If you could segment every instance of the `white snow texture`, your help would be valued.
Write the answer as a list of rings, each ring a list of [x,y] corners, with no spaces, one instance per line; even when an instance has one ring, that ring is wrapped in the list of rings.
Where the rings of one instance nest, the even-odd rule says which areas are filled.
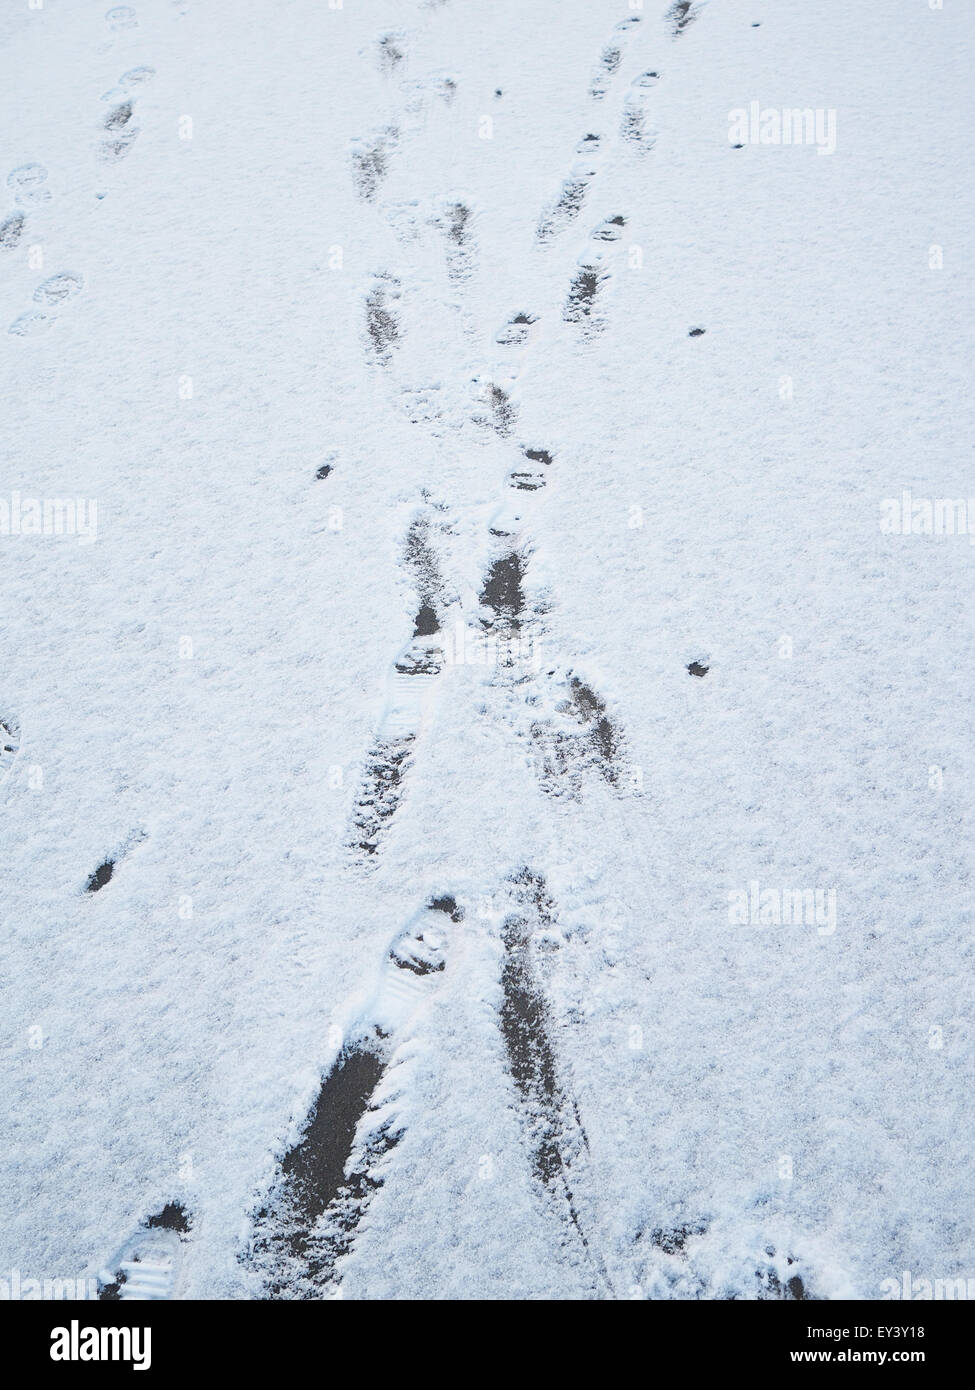
[[[0,479],[0,823],[2,827],[0,1279],[89,1278],[105,1297],[421,1299],[880,1299],[888,1279],[973,1277],[973,585],[975,512],[928,505],[972,495],[972,4],[921,0],[215,0],[23,1],[0,14],[2,467]],[[156,1263],[125,1293],[140,1248]]]

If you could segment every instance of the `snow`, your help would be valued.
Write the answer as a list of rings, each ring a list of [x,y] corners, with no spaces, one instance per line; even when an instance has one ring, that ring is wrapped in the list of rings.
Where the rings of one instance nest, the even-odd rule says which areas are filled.
[[[383,1079],[373,1101],[402,1128],[324,1298],[753,1297],[795,1276],[817,1297],[879,1298],[884,1279],[972,1274],[972,816],[971,547],[966,538],[882,533],[883,499],[968,497],[972,424],[968,7],[836,0],[700,0],[680,31],[667,0],[492,0],[215,3],[140,0],[130,15],[83,0],[4,9],[0,215],[26,214],[17,244],[0,247],[0,320],[3,361],[2,498],[95,501],[97,536],[1,534],[0,721],[17,736],[1,758],[3,1137],[0,1278],[93,1276],[167,1202],[191,1212],[176,1297],[258,1298],[264,1274],[252,1257],[254,1221],[343,1046],[382,1025]],[[518,1088],[504,1031],[507,920],[530,921],[530,964],[559,1078],[554,1101]],[[512,666],[449,660],[398,706],[395,664],[409,648],[426,585],[443,632],[522,638]],[[443,894],[464,909],[414,1008],[390,1008],[390,947]],[[728,114],[753,102],[836,112],[837,149],[730,143]],[[750,884],[837,892],[837,928],[730,923],[727,895]],[[408,748],[395,806],[366,852],[354,830],[381,740]],[[497,613],[485,596],[492,563],[520,554],[523,614]],[[551,1130],[570,1175],[578,1215],[531,1164]],[[597,284],[591,312],[569,310],[580,271]],[[542,909],[517,877],[525,868],[545,881]],[[529,466],[545,486],[523,491],[506,480]],[[93,894],[85,884],[110,859],[113,877]],[[621,215],[619,239],[592,234]]]

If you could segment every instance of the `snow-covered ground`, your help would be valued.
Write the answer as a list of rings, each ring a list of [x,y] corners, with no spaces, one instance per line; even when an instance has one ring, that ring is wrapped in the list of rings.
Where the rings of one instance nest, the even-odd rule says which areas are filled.
[[[0,646],[3,1097],[0,1278],[93,1278],[149,1224],[178,1229],[178,1270],[158,1277],[177,1298],[882,1297],[884,1279],[973,1276],[973,565],[968,536],[884,531],[884,500],[968,498],[972,487],[971,58],[975,11],[961,0],[698,0],[424,0],[143,0],[106,9],[104,0],[12,0],[2,7],[0,317],[3,375]],[[753,142],[752,106],[819,113],[801,143]],[[772,890],[804,893],[802,921],[777,923]],[[75,500],[75,534],[43,534],[55,528],[55,499]]]

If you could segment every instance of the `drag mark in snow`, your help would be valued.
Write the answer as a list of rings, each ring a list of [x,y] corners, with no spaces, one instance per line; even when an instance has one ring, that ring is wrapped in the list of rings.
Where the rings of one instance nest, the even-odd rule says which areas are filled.
[[[538,926],[552,922],[553,906],[542,877],[524,869],[515,881],[526,910],[508,917],[503,925],[502,1002],[499,1020],[511,1076],[519,1102],[534,1178],[562,1210],[568,1227],[581,1244],[596,1288],[601,1294],[609,1291],[605,1270],[583,1229],[574,1192],[573,1166],[581,1166],[588,1153],[588,1143],[576,1105],[563,1084],[551,1036],[551,1019],[533,965],[533,935]]]
[[[265,1207],[256,1214],[251,1260],[265,1271],[267,1298],[320,1298],[315,1285],[331,1280],[336,1259],[346,1238],[350,1244],[355,1224],[346,1177],[346,1170],[355,1148],[357,1131],[367,1115],[370,1099],[383,1076],[384,1066],[376,1039],[355,1043],[344,1050],[324,1080],[301,1137],[281,1162],[278,1178]],[[362,1149],[381,1145],[386,1152],[397,1137],[382,1131],[366,1140]],[[320,1234],[316,1229],[327,1211],[334,1217],[329,1229]]]
[[[450,947],[450,924],[460,923],[464,915],[452,894],[433,899],[394,938],[383,961],[377,990],[356,1030],[325,1077],[298,1142],[284,1156],[266,1205],[258,1213],[249,1257],[265,1275],[267,1297],[320,1298],[337,1284],[337,1262],[352,1250],[361,1220],[375,1191],[384,1184],[384,1161],[406,1132],[394,1105],[382,1094],[383,1084],[396,1070],[395,1047],[409,1036],[423,1007],[441,986]]]

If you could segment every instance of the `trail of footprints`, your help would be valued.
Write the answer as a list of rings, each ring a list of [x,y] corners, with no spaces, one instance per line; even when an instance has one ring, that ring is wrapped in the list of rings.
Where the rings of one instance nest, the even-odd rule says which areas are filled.
[[[417,606],[412,636],[396,658],[389,674],[386,706],[375,741],[366,760],[364,785],[353,812],[353,850],[360,859],[375,856],[405,791],[404,783],[415,745],[428,716],[431,696],[445,663],[442,635],[444,613],[450,602],[441,573],[434,543],[435,531],[449,532],[449,524],[435,506],[429,506],[412,520],[404,547],[404,562],[411,571]]]
[[[134,121],[136,97],[155,75],[153,67],[143,65],[124,71],[114,88],[104,94],[102,100],[111,106],[100,122],[101,135],[97,153],[101,161],[112,163],[128,154],[141,131]],[[18,208],[0,221],[0,251],[12,250],[20,245],[29,211],[46,206],[52,196],[48,184],[48,171],[43,164],[32,162],[17,166],[8,174],[6,183]],[[19,315],[9,327],[9,333],[22,337],[34,336],[50,329],[57,320],[59,310],[84,289],[84,277],[75,271],[62,271],[45,279],[34,291],[33,299],[36,306]],[[105,15],[110,28],[120,30],[137,26],[135,11],[128,7],[115,7]]]
[[[384,1184],[389,1157],[406,1132],[400,1101],[409,1085],[408,1048],[403,1046],[422,1033],[424,1010],[463,950],[466,912],[452,894],[433,898],[390,943],[373,996],[358,1021],[351,1026],[306,1118],[297,1141],[280,1160],[266,1197],[255,1213],[251,1238],[242,1259],[257,1272],[267,1297],[322,1298],[334,1293],[341,1280],[341,1259],[353,1250],[358,1229],[376,1190]],[[563,1226],[566,1257],[582,1265],[595,1298],[610,1293],[609,1277],[589,1238],[578,1190],[586,1181],[589,1144],[554,1045],[551,1021],[534,962],[534,932],[552,921],[553,908],[541,877],[525,869],[506,887],[514,908],[502,925],[501,1002],[498,1019],[514,1102],[521,1116],[525,1150],[540,1197]]]
[[[347,1044],[326,1079],[299,1143],[282,1161],[273,1193],[255,1221],[254,1258],[263,1265],[270,1296],[311,1296],[330,1284],[401,1132],[379,1103],[386,1067],[373,1041]],[[543,880],[526,870],[513,889],[520,904],[501,929],[503,948],[501,1030],[534,1178],[561,1215],[567,1249],[586,1266],[594,1297],[608,1293],[608,1277],[584,1227],[575,1191],[576,1171],[585,1164],[588,1143],[558,1065],[548,1011],[535,976],[534,925],[548,909]],[[408,774],[444,664],[442,633],[447,599],[434,544],[436,516],[429,509],[412,520],[403,561],[411,572],[417,605],[413,634],[393,664],[385,713],[365,767],[363,787],[353,813],[352,848],[363,864],[375,859],[404,797]],[[544,791],[579,795],[593,772],[615,786],[621,741],[602,699],[581,676],[547,672],[545,688],[526,698],[527,735],[538,751],[536,766]],[[506,497],[489,526],[494,551],[481,585],[478,625],[485,634],[508,642],[537,616],[528,610],[524,584],[532,550],[519,499],[545,490],[553,467],[553,453],[540,445],[523,445],[503,484]],[[374,363],[387,369],[401,341],[400,278],[385,270],[374,277],[364,296],[366,343]],[[622,238],[626,219],[614,214],[595,227],[565,310],[566,322],[592,321],[596,291],[604,278],[605,248]],[[460,283],[472,273],[471,210],[462,199],[445,199],[428,219],[445,235],[449,277]],[[508,442],[517,428],[518,411],[509,386],[487,376],[473,382],[472,422]],[[537,240],[544,245],[579,215],[596,166],[584,157],[538,225]],[[391,125],[376,139],[353,149],[353,177],[364,201],[374,201],[399,129]],[[499,347],[525,348],[530,342],[539,316],[519,309],[494,336]],[[422,215],[416,204],[395,209],[395,226],[404,245],[417,238]],[[380,43],[382,70],[390,77],[401,64],[401,36]],[[594,133],[580,140],[579,153],[591,157],[601,142]],[[436,406],[412,394],[419,418],[430,418]],[[434,974],[433,958],[428,957],[421,974]]]
[[[341,1291],[342,1260],[354,1249],[360,1226],[406,1132],[402,1099],[409,1089],[409,1042],[423,1034],[425,1010],[464,955],[465,933],[476,929],[454,894],[435,896],[392,938],[370,1000],[350,1027],[293,1144],[280,1158],[264,1198],[254,1210],[244,1261],[268,1298],[321,1299]],[[541,1201],[560,1226],[562,1249],[595,1298],[614,1297],[614,1285],[594,1238],[595,1194],[586,1133],[556,1041],[556,1027],[545,993],[536,942],[540,933],[557,929],[557,912],[542,874],[525,867],[504,885],[500,923],[500,1003],[497,1021],[529,1168]],[[427,500],[408,526],[403,558],[417,602],[412,634],[391,666],[385,707],[353,811],[351,849],[362,867],[374,861],[405,794],[406,782],[445,664],[443,633],[446,612],[456,601],[442,576],[437,539],[452,529],[444,509]],[[625,764],[624,739],[604,700],[584,676],[571,670],[537,669],[517,654],[498,659],[501,678],[523,703],[523,724],[541,789],[552,798],[578,799],[595,778],[619,792]],[[489,526],[492,549],[479,594],[478,627],[502,642],[538,625],[544,613],[525,596],[532,549],[524,505],[547,488],[558,462],[550,449],[522,443],[503,484],[503,500]],[[167,1298],[176,1290],[183,1245],[192,1228],[181,1203],[171,1203],[136,1231],[100,1274],[100,1298]],[[599,307],[628,219],[616,212],[595,225],[579,258],[561,314],[564,322],[587,335],[603,326]],[[425,222],[443,235],[449,280],[462,286],[476,268],[471,207],[463,198],[446,197],[426,216],[416,203],[384,209],[403,245],[417,240]],[[655,1276],[701,1297],[714,1293],[694,1271],[693,1252],[708,1236],[707,1221],[635,1232],[630,1268],[638,1279],[651,1263]],[[374,276],[363,296],[366,351],[381,370],[388,370],[402,341],[400,278],[383,270]],[[603,136],[591,131],[577,145],[578,161],[539,220],[535,241],[546,247],[580,216],[596,175]],[[363,202],[375,203],[402,133],[393,121],[351,148],[352,178]],[[136,138],[133,101],[152,69],[132,69],[109,94],[103,155],[117,159]],[[487,376],[474,381],[473,422],[508,442],[517,428],[517,405],[510,389]],[[769,1246],[755,1264],[756,1298],[810,1298],[796,1259]],[[623,101],[620,138],[640,154],[654,146],[648,104],[659,74],[648,71],[633,81]],[[638,16],[621,22],[599,55],[588,89],[594,102],[603,102],[618,72]],[[453,76],[438,73],[424,83],[399,83],[407,114],[433,97],[449,107],[457,87]],[[392,30],[377,37],[373,57],[386,79],[395,80],[407,65],[408,35]],[[539,316],[522,307],[495,332],[493,341],[503,349],[527,349],[537,332]],[[402,391],[411,420],[429,423],[440,419],[439,384]],[[81,290],[81,278],[65,273],[45,281],[35,294],[43,312]],[[8,181],[26,207],[47,176],[39,166],[26,166]],[[0,722],[0,780],[8,772],[21,738],[15,721]],[[675,39],[696,19],[700,5],[677,3],[666,18]],[[136,836],[90,875],[87,892],[100,892]],[[17,211],[0,224],[0,250],[17,245],[26,213]],[[107,17],[116,30],[137,23],[130,7],[116,7]]]

